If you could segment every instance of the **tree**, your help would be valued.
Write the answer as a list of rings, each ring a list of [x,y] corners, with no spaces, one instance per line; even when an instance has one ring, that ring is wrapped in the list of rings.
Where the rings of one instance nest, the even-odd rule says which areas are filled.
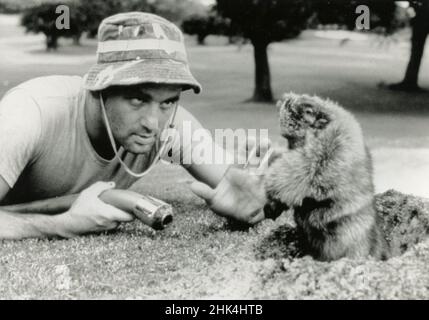
[[[271,102],[273,98],[271,87],[270,71],[267,52],[269,44],[276,41],[297,37],[303,29],[307,26],[307,21],[313,15],[312,0],[217,0],[217,11],[224,17],[231,19],[231,27],[235,28],[237,32],[250,40],[254,49],[255,71],[255,86],[253,94],[252,101]]]
[[[191,35],[196,35],[197,37],[197,42],[200,46],[205,44],[205,40],[208,35],[210,35],[211,32],[209,24],[210,24],[209,18],[210,17],[206,16],[194,15],[196,16],[192,16],[185,20],[182,24],[182,29],[184,33]]]
[[[406,17],[399,16],[397,7],[395,1],[387,0],[365,0],[345,2],[340,0],[331,0],[329,6],[324,6],[319,3],[316,9],[318,22],[322,24],[337,23],[344,24],[350,29],[354,29],[354,25],[355,17],[351,16],[352,11],[350,7],[355,7],[359,4],[367,4],[371,11],[371,29],[383,28],[385,34],[388,35],[405,26],[406,22]],[[408,2],[415,11],[415,17],[411,20],[412,32],[410,58],[404,78],[401,82],[389,85],[388,88],[393,90],[412,91],[417,91],[421,90],[418,85],[418,75],[422,60],[425,45],[429,29],[429,0],[417,0]]]
[[[44,33],[46,37],[46,46],[47,50],[53,49],[54,51],[58,46],[58,39],[61,37],[72,37],[75,44],[79,44],[79,40],[83,32],[87,32],[90,37],[94,37],[97,33],[98,27],[102,19],[112,14],[127,11],[121,0],[94,0],[90,1],[78,0],[63,0],[61,3],[52,1],[46,2],[36,5],[32,5],[24,10],[21,19],[21,24],[25,27],[27,32],[40,33]],[[58,29],[56,26],[56,21],[60,14],[55,11],[57,7],[64,4],[69,8],[70,20],[70,29]]]
[[[224,35],[230,37],[234,34],[231,34],[232,29],[230,26],[230,21],[222,18],[213,13],[206,15],[194,15],[183,21],[182,26],[183,31],[187,34],[197,36],[197,41],[199,45],[205,45],[205,40],[208,35]]]
[[[97,34],[99,25],[103,19],[111,15],[122,12],[126,12],[128,8],[127,9],[126,5],[131,5],[132,2],[128,1],[116,0],[90,0],[92,1],[79,0],[79,4],[76,8],[77,12],[76,14],[80,17],[81,23],[89,38],[94,38]],[[141,0],[139,2],[141,3],[146,2]]]
[[[181,24],[185,20],[194,15],[202,15],[207,11],[206,7],[197,0],[125,0],[125,5],[128,9],[128,11],[139,11],[150,12],[161,16],[177,24]]]
[[[308,26],[312,26],[334,24],[352,30],[356,29],[356,20],[359,16],[355,9],[360,5],[367,5],[370,9],[370,23],[371,29],[366,32],[376,32],[385,35],[389,35],[406,25],[404,17],[398,14],[398,7],[394,0],[353,0],[349,1],[337,0],[318,1],[302,0],[217,0],[217,10],[222,16],[230,18],[232,22],[231,27],[236,28],[238,33],[249,39],[253,45],[255,58],[255,87],[252,101],[270,101],[272,97],[270,82],[270,73],[266,48],[272,42],[292,38],[298,36],[302,30]],[[416,10],[416,15],[412,22],[413,33],[410,59],[404,80],[398,84],[391,85],[390,89],[403,90],[418,90],[417,80],[425,43],[429,29],[429,0],[412,0],[411,5]]]
[[[0,13],[13,14],[19,13],[28,8],[40,4],[40,0],[38,4],[36,1],[38,0],[0,0]]]
[[[369,32],[378,32],[382,31],[385,35],[390,34],[404,26],[397,16],[397,6],[394,0],[352,0],[348,1],[338,0],[331,0],[327,3],[319,1],[315,2],[313,7],[315,14],[313,24],[320,24],[324,25],[329,24],[334,24],[345,27],[350,30],[354,30],[356,27],[356,21],[360,14],[355,11],[359,6],[363,5],[369,7],[370,19],[370,30],[365,30]]]
[[[81,20],[81,16],[77,14],[76,3],[72,2],[67,3],[70,9],[70,29],[59,29],[56,25],[56,21],[59,15],[56,11],[56,9],[61,3],[43,3],[40,5],[26,9],[21,18],[21,23],[25,28],[27,32],[37,33],[42,32],[46,37],[46,49],[49,50],[51,49],[56,50],[58,46],[58,37],[69,37],[73,38],[74,43],[78,44],[82,33],[84,30],[83,24]]]
[[[429,0],[422,0],[418,1],[412,1],[411,4],[415,11],[415,16],[412,21],[412,28],[411,49],[409,61],[404,78],[400,83],[392,84],[388,87],[393,90],[408,91],[419,91],[421,90],[418,84],[418,77],[423,55],[427,37],[429,32]]]
[[[22,16],[21,24],[25,27],[27,32],[42,33],[46,34],[46,45],[48,50],[58,48],[58,37],[72,37],[75,43],[78,43],[82,33],[87,32],[88,37],[96,37],[99,25],[104,18],[117,13],[131,11],[142,11],[154,13],[176,22],[180,22],[191,14],[202,12],[206,9],[200,3],[195,0],[93,0],[89,1],[85,0],[64,0],[60,3],[56,3],[55,0],[43,0],[44,2],[31,5],[24,12]],[[64,4],[69,7],[70,17],[70,29],[57,29],[55,23],[58,16],[56,9],[60,4]]]

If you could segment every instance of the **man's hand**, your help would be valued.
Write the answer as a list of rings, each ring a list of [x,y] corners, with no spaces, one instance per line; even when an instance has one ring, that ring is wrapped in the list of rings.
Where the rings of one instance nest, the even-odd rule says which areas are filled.
[[[251,150],[248,156],[246,165],[236,167],[232,166],[228,168],[224,176],[215,189],[210,188],[207,184],[199,182],[192,183],[191,190],[198,196],[205,199],[210,208],[217,214],[250,224],[254,224],[264,219],[263,207],[267,201],[263,184],[263,172],[268,162],[270,142],[266,141],[262,142],[257,146],[255,140],[250,140],[246,145],[246,154]]]
[[[128,222],[133,220],[134,216],[132,215],[105,203],[99,199],[99,196],[103,191],[114,188],[115,184],[112,182],[96,182],[80,194],[69,210],[62,214],[58,215],[58,218],[61,219],[62,225],[61,235],[67,237],[73,237],[81,234],[105,231],[114,229],[118,226],[120,222]]]
[[[266,202],[265,192],[261,180],[261,176],[249,174],[246,170],[230,167],[216,189],[212,189],[206,184],[199,182],[195,182],[191,185],[191,189],[195,194],[204,199],[212,210],[219,215],[235,219],[239,221],[254,224],[260,221],[264,218],[263,208]]]

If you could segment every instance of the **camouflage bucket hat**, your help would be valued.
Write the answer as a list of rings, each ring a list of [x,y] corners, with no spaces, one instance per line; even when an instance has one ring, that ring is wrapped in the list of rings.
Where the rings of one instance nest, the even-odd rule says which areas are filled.
[[[179,28],[164,18],[151,14],[140,12],[130,12],[113,15],[103,20],[98,28],[98,37],[97,62],[85,76],[85,88],[94,91],[102,90],[113,85],[133,85],[143,83],[155,83],[184,85],[184,89],[192,88],[196,94],[201,91],[201,86],[192,75],[189,68],[183,35]]]

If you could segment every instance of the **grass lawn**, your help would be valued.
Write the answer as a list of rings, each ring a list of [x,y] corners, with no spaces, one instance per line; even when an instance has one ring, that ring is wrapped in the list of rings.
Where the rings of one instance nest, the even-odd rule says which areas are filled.
[[[173,204],[176,210],[174,221],[165,231],[155,232],[137,221],[121,226],[117,232],[68,240],[28,240],[16,242],[0,241],[0,298],[92,298],[307,298],[346,298],[429,297],[429,245],[425,242],[413,248],[403,256],[384,262],[354,262],[343,260],[332,263],[317,263],[309,259],[281,260],[276,258],[260,259],[261,242],[284,223],[285,216],[275,222],[268,220],[249,230],[236,230],[223,219],[212,214],[201,200],[191,194],[187,186],[190,177],[181,167],[161,165],[132,187],[136,190],[153,195]],[[373,151],[376,167],[376,182],[379,191],[394,187],[402,191],[427,196],[429,172],[428,147],[429,94],[414,95],[388,92],[375,88],[379,81],[395,82],[401,80],[408,57],[408,45],[401,42],[386,49],[376,48],[371,41],[353,41],[340,48],[338,40],[320,39],[308,31],[299,40],[271,45],[269,51],[274,93],[278,98],[284,90],[317,94],[336,100],[355,113],[362,125],[369,145]],[[240,50],[232,46],[224,46],[221,40],[211,38],[209,47],[196,47],[190,41],[189,56],[193,72],[204,88],[201,96],[185,93],[182,104],[199,118],[207,128],[268,128],[272,139],[279,143],[275,106],[268,104],[243,103],[251,94],[253,82],[253,61],[251,47],[245,46]],[[63,46],[56,54],[43,51],[43,36],[25,36],[22,30],[14,25],[16,18],[0,15],[0,96],[18,83],[37,76],[56,74],[84,74],[95,60],[95,42],[86,40],[81,47]],[[427,56],[421,72],[421,85],[429,89],[429,60]]]

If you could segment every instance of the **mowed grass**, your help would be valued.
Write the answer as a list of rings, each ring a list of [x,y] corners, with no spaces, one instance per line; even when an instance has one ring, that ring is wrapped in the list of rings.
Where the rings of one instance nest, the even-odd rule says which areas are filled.
[[[68,240],[40,240],[4,241],[0,243],[0,298],[46,299],[55,298],[89,298],[93,299],[130,298],[195,298],[245,296],[250,289],[249,282],[240,283],[242,278],[249,275],[248,271],[232,267],[236,264],[247,260],[251,262],[255,260],[253,246],[257,241],[257,228],[243,231],[233,229],[226,221],[210,212],[202,201],[189,192],[186,181],[192,181],[185,172],[177,168],[161,165],[143,181],[132,189],[161,198],[172,204],[175,209],[174,221],[165,230],[156,232],[138,221],[123,225],[117,231],[107,234],[86,236]]]
[[[280,223],[268,220],[249,230],[237,230],[224,219],[213,214],[202,201],[191,193],[187,183],[193,179],[181,167],[160,165],[151,173],[133,186],[133,190],[152,195],[171,203],[175,209],[174,222],[165,230],[155,232],[138,221],[123,225],[115,232],[66,240],[0,241],[0,299],[19,298],[31,299],[74,298],[217,298],[280,297],[268,290],[255,295],[255,289],[265,281],[260,272],[261,268],[268,267],[274,262],[257,260],[255,248],[270,230]],[[362,124],[369,144],[373,147],[392,145],[402,147],[427,147],[428,94],[414,95],[388,92],[375,88],[379,81],[400,81],[407,61],[407,46],[399,44],[387,50],[377,48],[369,42],[353,42],[340,48],[338,41],[314,38],[312,33],[305,33],[299,40],[271,45],[269,51],[274,93],[279,98],[284,90],[318,94],[336,100],[354,112]],[[184,94],[182,104],[200,119],[207,128],[268,128],[272,139],[279,141],[275,108],[273,104],[243,103],[251,95],[253,87],[253,60],[251,46],[244,46],[241,50],[233,46],[226,46],[216,39],[210,39],[211,46],[197,48],[190,40],[189,55],[193,72],[204,88],[202,95]],[[63,46],[57,53],[46,53],[43,49],[43,38],[39,36],[25,36],[19,28],[8,25],[11,31],[0,38],[0,96],[8,89],[23,81],[39,76],[55,74],[84,74],[95,60],[95,42],[85,40],[82,47]],[[421,84],[429,89],[428,58],[422,68]]]

